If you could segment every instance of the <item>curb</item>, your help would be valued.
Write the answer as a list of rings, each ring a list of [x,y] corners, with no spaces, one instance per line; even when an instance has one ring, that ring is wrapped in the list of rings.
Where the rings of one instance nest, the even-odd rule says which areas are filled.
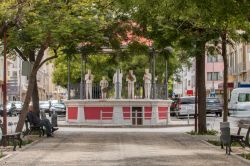
[[[246,158],[240,157],[240,156],[236,154],[231,152],[231,154],[227,156],[231,156],[237,159],[242,161],[244,163],[250,165],[250,160],[244,159]],[[219,146],[216,146],[204,140],[197,138],[198,139],[207,145],[215,149],[220,151],[224,151],[224,150],[216,148]]]
[[[131,125],[121,126],[111,126],[95,125],[86,125],[70,124],[71,125],[66,124],[64,125],[58,125],[58,127],[62,127],[75,128],[164,128],[179,127],[187,127],[194,126],[193,124],[189,125],[159,125],[149,126],[151,125],[143,126],[135,126]]]
[[[10,157],[14,154],[12,152],[11,154],[7,154],[7,155],[1,158],[0,157],[0,162],[1,162]]]
[[[1,162],[9,158],[15,154],[15,153],[24,151],[34,145],[42,141],[44,138],[40,137],[42,138],[40,138],[37,140],[36,140],[29,144],[24,146],[21,147],[23,148],[19,148],[17,145],[16,151],[11,151],[7,153],[10,153],[5,156],[1,158],[0,157],[0,162]]]

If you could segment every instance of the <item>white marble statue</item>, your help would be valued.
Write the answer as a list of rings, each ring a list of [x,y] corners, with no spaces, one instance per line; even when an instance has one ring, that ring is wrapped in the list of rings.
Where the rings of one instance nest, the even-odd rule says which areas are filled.
[[[136,82],[136,78],[134,74],[133,75],[133,70],[129,70],[129,74],[127,76],[126,80],[128,83],[128,98],[130,99],[134,99],[134,83]]]
[[[108,82],[103,75],[101,82],[100,80],[100,84],[101,90],[102,97],[101,95],[102,99],[106,99],[107,94],[108,90],[108,86],[109,86]]]
[[[91,69],[90,71],[89,69],[87,74],[85,74],[85,78],[86,88],[85,86],[86,99],[92,99],[92,85],[94,77],[91,73]]]
[[[145,96],[146,99],[150,99],[151,89],[151,84],[152,76],[150,72],[149,74],[149,69],[145,69],[145,73],[143,78],[144,82],[144,86]]]
[[[121,71],[118,69],[114,75],[113,78],[113,83],[115,87],[115,94],[116,98],[120,98],[119,99],[121,98],[122,84],[122,79],[123,75]]]

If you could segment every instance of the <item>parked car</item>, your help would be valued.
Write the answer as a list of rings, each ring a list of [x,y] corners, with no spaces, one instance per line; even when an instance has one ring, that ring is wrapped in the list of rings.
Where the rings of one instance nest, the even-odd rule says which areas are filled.
[[[216,115],[221,117],[222,115],[223,106],[219,99],[220,98],[214,97],[208,97],[210,98],[206,98],[206,113],[209,113],[216,114]]]
[[[40,111],[44,111],[46,113],[50,113],[51,104],[50,101],[39,101],[39,103]]]
[[[21,101],[11,101],[9,102],[15,104],[17,114],[20,114],[21,111],[23,106],[23,102]]]
[[[170,114],[171,116],[175,116],[177,113],[179,109],[179,99],[177,96],[176,98],[172,98],[172,102],[170,108]]]
[[[235,88],[237,89],[233,89],[231,93],[231,97],[228,106],[230,116],[241,117],[250,117],[250,88]]]
[[[51,105],[51,107],[49,115],[50,117],[53,112],[54,112],[59,115],[66,115],[66,107],[64,103],[55,103]]]
[[[14,103],[9,103],[11,102],[7,103],[6,107],[7,111],[7,116],[17,116],[18,114],[17,110],[16,112],[16,107]],[[3,105],[0,105],[0,115],[3,116]]]
[[[177,116],[188,115],[194,115],[195,113],[195,96],[189,96],[185,97],[180,97],[179,102],[179,109],[177,115]]]

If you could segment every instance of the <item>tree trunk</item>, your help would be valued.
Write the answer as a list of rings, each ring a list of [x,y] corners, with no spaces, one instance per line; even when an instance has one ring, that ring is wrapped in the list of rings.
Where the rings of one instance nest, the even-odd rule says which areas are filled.
[[[35,76],[34,88],[32,94],[32,98],[33,108],[38,117],[40,117],[39,101],[39,96],[37,83],[37,79]]]
[[[223,78],[224,80],[223,85],[224,97],[223,95],[224,100],[223,111],[224,112],[223,115],[223,122],[227,122],[228,120],[228,96],[227,92],[228,86],[227,88],[228,84],[228,68],[227,51],[226,47],[227,41],[227,34],[228,33],[224,32],[221,34],[222,44],[222,54],[224,65],[224,71],[223,75],[224,74]]]
[[[33,91],[36,79],[36,75],[39,68],[39,66],[42,60],[44,53],[44,52],[47,48],[47,46],[43,45],[42,45],[39,51],[33,67],[30,75],[29,80],[28,86],[24,103],[22,110],[21,110],[19,118],[16,129],[16,132],[22,132],[22,131],[28,110],[29,105]]]
[[[205,76],[205,46],[206,42],[201,41],[197,43],[197,48],[199,49],[199,53],[197,56],[197,62],[198,66],[196,66],[197,74],[198,74],[197,77],[198,85],[197,83],[198,95],[198,133],[201,134],[205,133],[207,132],[206,121],[206,95]]]

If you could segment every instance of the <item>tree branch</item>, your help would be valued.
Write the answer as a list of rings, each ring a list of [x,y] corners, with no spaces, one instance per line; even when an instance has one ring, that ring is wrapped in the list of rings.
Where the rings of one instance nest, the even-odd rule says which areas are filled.
[[[39,66],[38,65],[38,69],[44,64],[49,61],[58,57],[57,52],[57,50],[55,49],[53,50],[55,55],[47,58],[41,62]]]
[[[22,51],[17,47],[14,48],[15,50],[22,59],[22,60],[27,61],[27,59],[24,55]]]

